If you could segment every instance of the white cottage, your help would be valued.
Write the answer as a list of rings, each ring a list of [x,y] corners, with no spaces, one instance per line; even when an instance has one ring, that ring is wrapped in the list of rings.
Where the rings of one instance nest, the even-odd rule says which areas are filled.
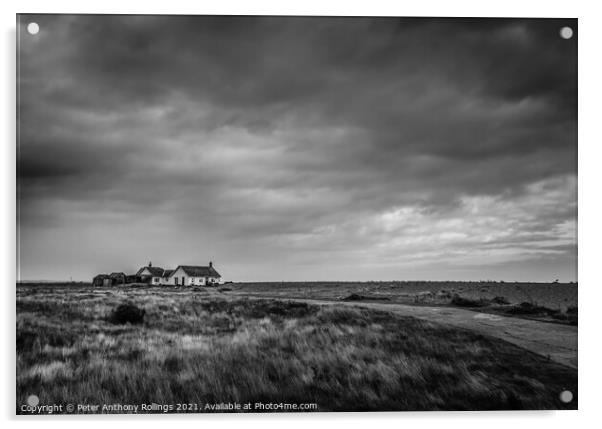
[[[208,266],[186,266],[182,265],[177,267],[170,275],[168,284],[173,285],[181,285],[188,286],[199,285],[201,286],[219,284],[223,283],[221,276],[213,267],[212,261]]]

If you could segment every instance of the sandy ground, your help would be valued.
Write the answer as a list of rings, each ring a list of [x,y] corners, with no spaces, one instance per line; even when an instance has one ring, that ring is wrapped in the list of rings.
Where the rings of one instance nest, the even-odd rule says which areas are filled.
[[[472,330],[491,336],[499,338],[560,363],[576,369],[578,364],[577,349],[577,326],[572,326],[482,313],[456,308],[440,307],[415,306],[393,303],[349,302],[309,299],[290,298],[289,300],[324,305],[341,305],[368,308],[388,311],[405,316],[410,316],[434,322]],[[255,294],[246,296],[252,298],[261,298]],[[240,292],[236,295],[246,295]]]

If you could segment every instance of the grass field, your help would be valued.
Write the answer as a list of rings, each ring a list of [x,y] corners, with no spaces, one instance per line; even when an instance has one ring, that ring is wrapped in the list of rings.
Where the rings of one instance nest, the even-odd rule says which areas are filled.
[[[577,409],[577,397],[569,404],[562,403],[557,395],[565,389],[577,393],[577,372],[505,342],[471,332],[373,310],[313,305],[277,299],[250,299],[237,296],[235,290],[143,288],[93,288],[89,286],[32,286],[17,286],[17,413],[21,413],[29,395],[36,394],[41,404],[191,404],[187,410],[202,412],[224,403],[251,404],[249,411],[258,411],[255,404],[312,404],[307,411],[419,410]],[[146,310],[142,324],[115,324],[110,321],[111,312],[124,301]]]
[[[263,297],[284,298],[318,299],[335,301],[346,300],[376,301],[401,304],[436,306],[457,306],[480,311],[558,323],[577,325],[577,307],[578,287],[577,283],[525,283],[484,281],[480,282],[397,281],[395,282],[309,282],[235,283],[228,285],[232,292]]]

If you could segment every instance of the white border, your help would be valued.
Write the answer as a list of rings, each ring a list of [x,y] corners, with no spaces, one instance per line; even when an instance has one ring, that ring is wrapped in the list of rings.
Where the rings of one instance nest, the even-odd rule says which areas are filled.
[[[243,425],[248,429],[286,426],[290,429],[327,425],[339,425],[349,428],[363,428],[367,425],[386,427],[412,426],[444,428],[505,428],[520,424],[543,425],[547,428],[566,428],[570,425],[593,426],[598,418],[597,411],[600,388],[601,324],[596,316],[602,303],[602,271],[597,269],[602,213],[600,200],[602,193],[600,134],[601,113],[598,105],[601,100],[602,59],[600,54],[602,18],[597,2],[504,0],[497,2],[450,0],[412,2],[371,0],[359,2],[326,0],[306,0],[297,2],[226,0],[211,2],[170,0],[159,2],[126,2],[122,0],[105,0],[98,2],[52,0],[41,1],[24,0],[1,2],[3,35],[1,68],[4,101],[0,118],[4,132],[2,147],[2,216],[3,242],[0,273],[3,273],[4,339],[2,358],[3,385],[0,391],[0,403],[3,418],[11,426],[18,424],[27,427],[60,427],[85,424],[89,428],[103,427],[121,420],[151,427],[159,427],[172,420],[177,424],[208,425],[228,428]],[[579,285],[580,326],[579,330],[580,378],[580,412],[433,413],[369,413],[270,415],[117,416],[109,416],[21,418],[14,417],[14,350],[15,332],[14,287],[16,263],[15,233],[15,13],[93,13],[212,14],[330,15],[453,16],[542,17],[579,17]]]

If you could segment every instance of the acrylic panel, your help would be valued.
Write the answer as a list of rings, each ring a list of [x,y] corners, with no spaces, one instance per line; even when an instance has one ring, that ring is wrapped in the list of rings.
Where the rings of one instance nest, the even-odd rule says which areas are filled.
[[[16,414],[42,414],[508,410],[577,409],[577,19],[459,18],[22,14],[17,16],[17,157]]]

